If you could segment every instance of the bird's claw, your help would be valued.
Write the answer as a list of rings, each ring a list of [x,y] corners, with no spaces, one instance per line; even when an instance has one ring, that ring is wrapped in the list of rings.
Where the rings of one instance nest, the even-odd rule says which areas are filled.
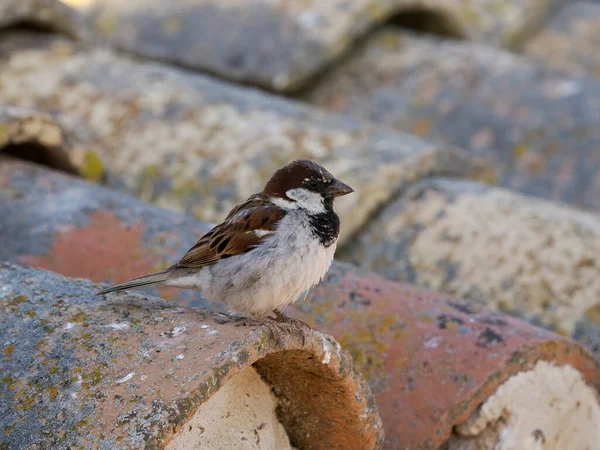
[[[232,317],[231,319],[236,327],[244,326],[265,327],[268,329],[272,337],[275,342],[277,347],[284,347],[284,342],[282,336],[284,329],[279,323],[275,323],[267,317],[256,318],[246,317]],[[289,331],[289,329],[285,331]]]
[[[307,331],[312,331],[312,328],[305,322],[299,319],[295,318],[289,316],[277,309],[273,310],[275,317],[269,316],[267,317],[272,320],[279,323],[286,323],[292,325],[296,328],[303,328]]]
[[[302,344],[304,347],[306,338],[304,331],[312,331],[311,327],[304,321],[288,316],[276,308],[273,312],[276,316],[268,316],[259,318],[243,317],[231,317],[231,319],[234,323],[235,326],[264,326],[269,330],[278,347],[283,347],[282,333],[289,332],[293,330],[299,332],[302,337]],[[289,327],[284,326],[289,324]]]
[[[276,323],[281,324],[289,324],[293,329],[301,334],[302,338],[302,344],[304,347],[305,341],[305,332],[312,331],[312,328],[305,322],[299,319],[294,318],[287,315],[278,309],[274,309],[273,312],[275,315],[275,317],[267,316],[270,320]]]

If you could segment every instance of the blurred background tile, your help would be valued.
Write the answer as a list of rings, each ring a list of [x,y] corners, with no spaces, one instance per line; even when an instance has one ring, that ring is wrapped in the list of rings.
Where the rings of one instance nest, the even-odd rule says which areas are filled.
[[[211,73],[240,82],[253,84],[277,91],[290,91],[305,85],[316,74],[350,48],[358,38],[384,22],[416,23],[439,32],[500,46],[513,45],[531,28],[539,24],[560,0],[333,0],[329,1],[259,0],[179,0],[175,2],[164,2],[160,0],[69,0],[70,4],[80,9],[88,18],[89,26],[117,47],[145,57],[159,59]]]
[[[307,158],[322,162],[336,176],[352,185],[357,194],[337,201],[342,220],[342,241],[362,227],[371,214],[403,188],[422,177],[438,174],[459,176],[473,173],[480,165],[465,152],[449,146],[428,144],[412,136],[341,116],[332,115],[298,103],[158,64],[135,61],[108,50],[79,48],[70,41],[39,35],[35,45],[5,54],[0,73],[0,97],[9,104],[49,111],[76,145],[71,162],[109,186],[126,189],[142,199],[167,208],[183,211],[203,221],[218,221],[238,202],[260,190],[274,171],[292,159]],[[19,40],[20,32],[0,36],[4,42]]]
[[[565,202],[593,209],[600,209],[600,151],[600,81],[589,78],[569,77],[555,73],[513,54],[474,43],[455,42],[423,37],[389,28],[373,35],[352,57],[339,65],[303,96],[306,100],[318,106],[414,134],[431,141],[468,149],[472,155],[486,155],[493,161],[495,176],[487,181],[532,195]]]
[[[338,256],[391,278],[437,289],[523,317],[532,322],[554,329],[563,334],[572,335],[578,322],[583,319],[589,309],[596,306],[600,297],[600,263],[600,216],[476,183],[446,179],[432,179],[416,184],[367,227],[361,235],[342,250]],[[588,324],[588,332],[598,337],[598,329]]]
[[[600,55],[598,51],[600,47],[600,2],[581,2],[575,1],[566,3],[562,9],[537,33],[524,44],[524,54],[533,60],[565,72],[580,75],[600,78]]]

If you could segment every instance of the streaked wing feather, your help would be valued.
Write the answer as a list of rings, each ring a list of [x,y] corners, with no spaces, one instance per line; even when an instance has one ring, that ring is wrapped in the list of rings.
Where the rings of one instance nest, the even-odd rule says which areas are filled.
[[[263,241],[269,235],[264,233],[255,234],[256,230],[272,231],[285,215],[285,211],[279,207],[269,202],[258,194],[235,206],[222,223],[216,226],[204,235],[198,241],[174,267],[181,268],[197,268],[213,264],[224,258],[241,254],[250,251]]]

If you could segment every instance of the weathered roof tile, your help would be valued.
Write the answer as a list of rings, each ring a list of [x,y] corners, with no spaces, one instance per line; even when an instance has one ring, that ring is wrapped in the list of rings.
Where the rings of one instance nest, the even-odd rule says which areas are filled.
[[[62,128],[50,115],[34,110],[0,105],[0,152],[8,154],[14,154],[23,159],[34,161],[47,166],[70,173],[79,173],[84,165],[79,163],[79,169],[74,163],[77,151],[67,140]]]
[[[525,55],[543,64],[568,73],[600,78],[600,56],[598,52],[600,45],[600,4],[593,2],[575,1],[566,3],[560,12],[553,17],[542,30],[525,43],[524,48]]]
[[[570,439],[576,434],[585,442],[594,442],[595,421],[576,414],[566,420],[561,411],[580,400],[593,417],[600,416],[597,399],[593,392],[600,384],[600,375],[595,360],[583,349],[569,341],[506,315],[441,294],[396,283],[335,261],[324,282],[292,309],[292,314],[308,321],[316,329],[332,333],[352,355],[356,368],[365,375],[373,389],[386,433],[386,449],[408,448],[438,449],[448,439],[448,446],[468,440],[479,441],[502,430],[487,425],[512,420],[508,433],[531,433],[524,415],[534,417],[545,425],[539,425],[547,438]],[[21,161],[2,158],[0,164],[0,225],[4,231],[0,237],[0,259],[6,258],[97,281],[109,278],[118,281],[160,268],[178,259],[208,227],[188,217],[147,205],[126,195]],[[525,406],[506,398],[501,392],[519,388],[522,377],[532,381],[542,399],[551,392],[558,399],[552,408],[535,402],[533,412],[524,412]],[[179,304],[208,308],[213,308],[194,291],[151,289]],[[494,405],[503,404],[498,417],[479,410],[479,405],[488,402],[494,412]],[[260,363],[254,364],[266,380],[279,377]],[[547,378],[559,377],[550,390],[545,383]],[[120,379],[134,370],[119,373]]]
[[[7,54],[0,64],[0,97],[9,104],[51,111],[73,144],[72,161],[84,174],[91,160],[93,174],[99,174],[107,185],[127,188],[140,198],[162,206],[182,211],[208,222],[219,220],[239,201],[260,190],[274,171],[292,159],[305,157],[323,162],[332,173],[352,184],[357,194],[340,199],[338,207],[343,223],[341,240],[345,240],[364,224],[370,214],[407,185],[423,177],[436,174],[460,176],[470,172],[474,164],[463,151],[447,146],[432,145],[410,136],[344,117],[328,114],[300,104],[248,89],[244,89],[155,63],[144,63],[120,56],[106,48],[82,49],[70,42],[58,38],[48,45],[48,37],[43,35],[31,49]],[[16,38],[16,34],[4,35],[4,42]]]
[[[66,278],[49,272],[0,263],[0,342],[3,350],[0,356],[0,446],[13,449],[31,447],[66,449],[75,446],[86,448],[166,448],[193,448],[204,440],[225,433],[220,442],[244,446],[244,438],[260,439],[263,432],[279,437],[264,436],[263,447],[274,439],[279,443],[276,448],[291,448],[290,441],[303,448],[330,448],[377,449],[383,443],[383,432],[369,388],[352,366],[351,357],[330,337],[311,331],[304,338],[296,334],[283,335],[285,349],[276,346],[265,329],[238,327],[209,313],[177,306],[147,295],[119,294],[107,298],[95,296],[98,287],[87,281]],[[211,424],[211,414],[202,405],[212,400],[215,408],[258,414],[269,419],[268,423],[237,424],[242,432],[232,437],[226,421]],[[262,406],[248,405],[251,389],[263,389]],[[228,385],[244,393],[242,398],[223,398],[219,391]],[[193,441],[192,426],[211,426],[206,435]],[[262,386],[252,367],[263,377],[269,387]],[[277,399],[270,399],[270,389]]]
[[[496,179],[488,180],[531,195],[568,202],[589,208],[600,209],[598,190],[600,170],[600,154],[597,150],[600,140],[600,81],[589,78],[569,77],[549,71],[514,54],[471,43],[443,41],[408,34],[389,27],[370,39],[361,51],[331,72],[307,97],[313,104],[409,132],[427,139],[468,149],[474,155],[487,155],[495,161]]]
[[[297,305],[298,317],[309,320],[317,328],[332,333],[353,356],[356,365],[365,375],[373,388],[386,433],[386,449],[416,448],[431,450],[445,448],[444,442],[452,449],[493,449],[502,436],[513,436],[516,442],[524,442],[538,426],[546,438],[556,443],[555,449],[598,447],[600,433],[595,424],[599,420],[597,362],[581,347],[564,347],[565,342],[549,333],[502,313],[493,312],[482,306],[435,292],[396,283],[346,264],[333,266],[326,280],[309,295],[306,302]],[[580,411],[570,424],[563,422],[564,416],[558,404]],[[549,392],[559,392],[557,404],[548,407]],[[585,429],[583,441],[568,447],[579,435],[579,423]],[[574,380],[578,388],[571,390],[568,380]],[[578,401],[587,403],[583,410],[578,409]],[[588,423],[588,411],[594,419]]]
[[[165,3],[159,0],[116,1],[108,0],[76,1],[89,15],[91,26],[117,46],[140,55],[164,60],[211,72],[233,80],[256,84],[279,91],[287,91],[297,88],[350,47],[356,38],[397,14],[419,11],[431,14],[456,34],[497,45],[510,45],[515,43],[526,28],[540,22],[549,10],[559,0],[479,0],[467,2],[460,0],[397,0],[293,1],[189,0]]]
[[[33,25],[40,28],[53,30],[75,38],[82,37],[88,35],[85,31],[81,17],[77,12],[59,0],[0,0],[0,28],[3,28],[22,24]]]
[[[445,291],[477,303],[485,303],[571,336],[590,308],[597,307],[600,289],[600,216],[476,183],[446,179],[433,179],[416,184],[367,227],[363,233],[341,252],[343,257],[391,278],[407,281]]]

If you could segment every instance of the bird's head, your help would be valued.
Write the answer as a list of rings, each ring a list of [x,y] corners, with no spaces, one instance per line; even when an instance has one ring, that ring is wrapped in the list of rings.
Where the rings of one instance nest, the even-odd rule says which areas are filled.
[[[276,171],[265,186],[263,193],[282,208],[287,209],[303,209],[309,212],[319,214],[332,207],[334,198],[346,195],[355,192],[351,187],[337,179],[322,166],[311,160],[297,160]]]

